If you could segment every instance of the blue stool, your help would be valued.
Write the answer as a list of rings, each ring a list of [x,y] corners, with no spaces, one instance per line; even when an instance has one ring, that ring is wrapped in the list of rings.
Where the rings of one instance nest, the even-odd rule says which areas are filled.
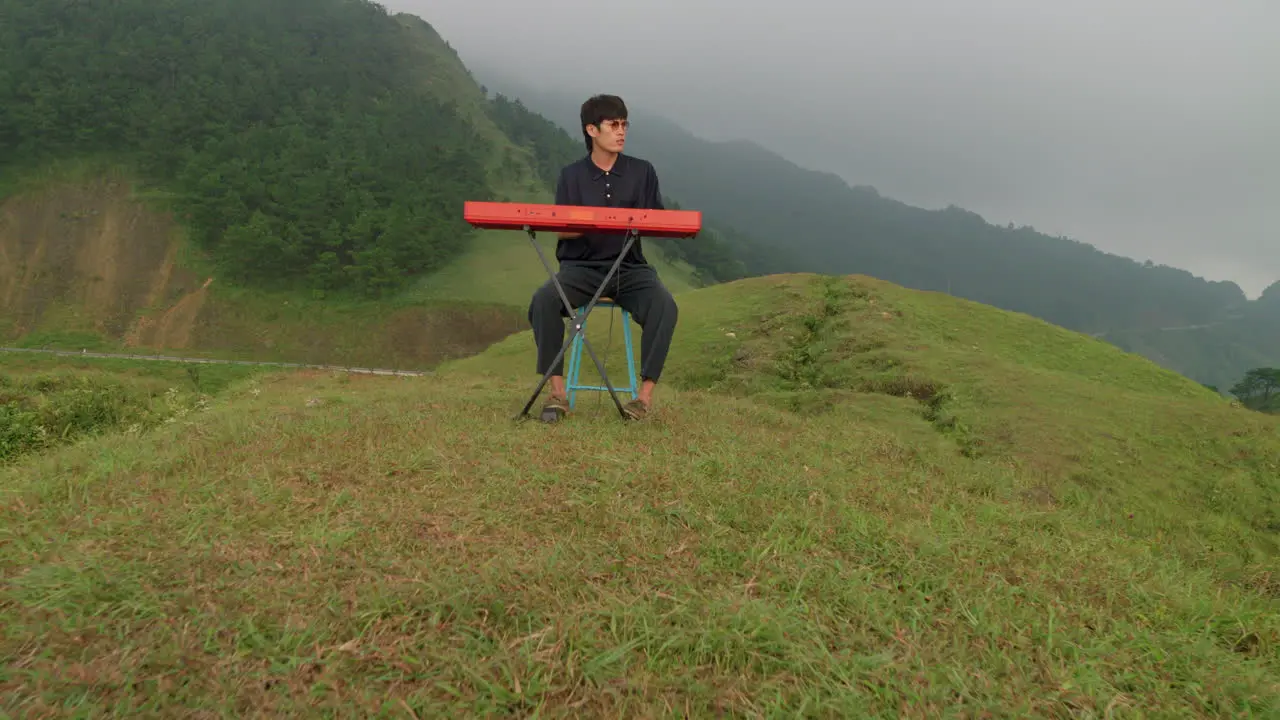
[[[567,397],[570,409],[574,407],[576,390],[608,392],[608,388],[602,385],[598,386],[584,385],[578,383],[581,365],[583,343],[582,338],[586,331],[586,325],[584,320],[582,332],[574,338],[569,355],[566,382]],[[634,400],[638,395],[638,385],[635,367],[631,331],[631,314],[619,306],[610,299],[600,298],[596,304],[595,308],[618,308],[621,312],[624,342],[630,385],[625,387],[614,386],[615,391],[619,393],[629,392]],[[575,311],[580,314],[585,307],[579,307]],[[606,363],[602,357],[601,362]]]

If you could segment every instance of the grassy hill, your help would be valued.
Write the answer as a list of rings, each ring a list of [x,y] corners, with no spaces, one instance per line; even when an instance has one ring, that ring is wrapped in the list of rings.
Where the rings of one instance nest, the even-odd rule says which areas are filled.
[[[1280,307],[1249,300],[1235,283],[1207,281],[1186,271],[1103,252],[1086,243],[1042,233],[1031,227],[997,226],[960,207],[926,210],[882,196],[873,187],[852,187],[834,174],[806,169],[750,141],[710,142],[665,118],[637,106],[630,148],[655,162],[669,190],[726,228],[749,229],[756,240],[735,242],[753,275],[781,272],[862,273],[918,289],[938,291],[1046,319],[1064,327],[1105,337],[1198,381],[1227,388],[1251,368],[1280,364],[1280,350],[1274,329],[1280,322]],[[577,96],[523,82],[508,69],[477,66],[476,71],[487,85],[521,99],[536,111],[568,128],[576,124]]]
[[[422,368],[476,351],[523,326],[528,297],[547,276],[525,237],[515,233],[476,233],[461,220],[464,199],[552,200],[549,159],[577,146],[565,132],[530,112],[488,98],[446,42],[421,18],[387,13],[371,3],[333,0],[205,3],[174,0],[159,14],[148,0],[125,0],[103,9],[59,2],[0,0],[5,72],[0,74],[0,326],[0,344],[108,350],[144,348],[216,357]],[[669,243],[657,242],[647,252],[675,292],[717,281],[713,268]]]
[[[687,293],[658,413],[644,424],[627,424],[594,397],[558,427],[510,421],[533,385],[531,338],[525,332],[422,378],[380,379],[298,373],[257,375],[219,390],[201,408],[141,434],[111,433],[0,470],[0,704],[7,714],[35,716],[73,707],[82,712],[296,714],[302,710],[429,717],[500,712],[545,716],[764,715],[1009,715],[1022,717],[1267,716],[1280,696],[1280,465],[1280,419],[1236,408],[1197,384],[1109,345],[1033,318],[861,277],[790,275],[733,282]],[[591,326],[603,347],[609,326]]]

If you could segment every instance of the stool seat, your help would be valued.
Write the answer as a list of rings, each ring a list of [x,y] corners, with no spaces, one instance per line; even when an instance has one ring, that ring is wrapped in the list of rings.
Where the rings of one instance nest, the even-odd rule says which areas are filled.
[[[631,327],[632,316],[628,311],[620,306],[611,297],[601,296],[596,303],[595,308],[617,308],[621,311],[624,345],[627,363],[629,385],[624,387],[614,386],[614,390],[619,393],[630,393],[632,399],[638,398],[639,385],[635,366]],[[586,331],[586,323],[584,319],[582,332],[575,336],[569,352],[566,382],[567,399],[570,409],[574,409],[577,391],[598,391],[607,392],[608,388],[604,386],[584,385],[579,383],[579,376],[582,365],[583,339]],[[585,305],[576,309],[578,316],[584,311]]]

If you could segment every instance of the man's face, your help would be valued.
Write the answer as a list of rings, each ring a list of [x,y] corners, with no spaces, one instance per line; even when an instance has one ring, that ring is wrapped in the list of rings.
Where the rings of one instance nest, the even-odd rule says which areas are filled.
[[[629,121],[625,119],[612,119],[603,121],[599,126],[587,126],[588,132],[595,141],[596,145],[607,152],[621,153],[625,144],[626,134],[629,127]]]

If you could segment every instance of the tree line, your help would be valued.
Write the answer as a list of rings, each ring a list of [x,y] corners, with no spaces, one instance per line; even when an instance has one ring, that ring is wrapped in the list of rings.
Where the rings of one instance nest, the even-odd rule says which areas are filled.
[[[1262,367],[1248,371],[1242,379],[1228,391],[1238,399],[1243,406],[1262,412],[1280,414],[1280,368]]]
[[[379,296],[402,285],[411,276],[440,267],[464,249],[471,233],[458,211],[464,200],[490,197],[483,173],[484,142],[451,105],[436,101],[422,89],[423,69],[412,66],[404,49],[409,37],[386,11],[371,2],[338,0],[219,0],[115,0],[106,4],[55,0],[0,0],[0,49],[0,163],[33,166],[56,158],[107,157],[134,167],[149,184],[170,192],[174,208],[224,275],[244,284]]]

